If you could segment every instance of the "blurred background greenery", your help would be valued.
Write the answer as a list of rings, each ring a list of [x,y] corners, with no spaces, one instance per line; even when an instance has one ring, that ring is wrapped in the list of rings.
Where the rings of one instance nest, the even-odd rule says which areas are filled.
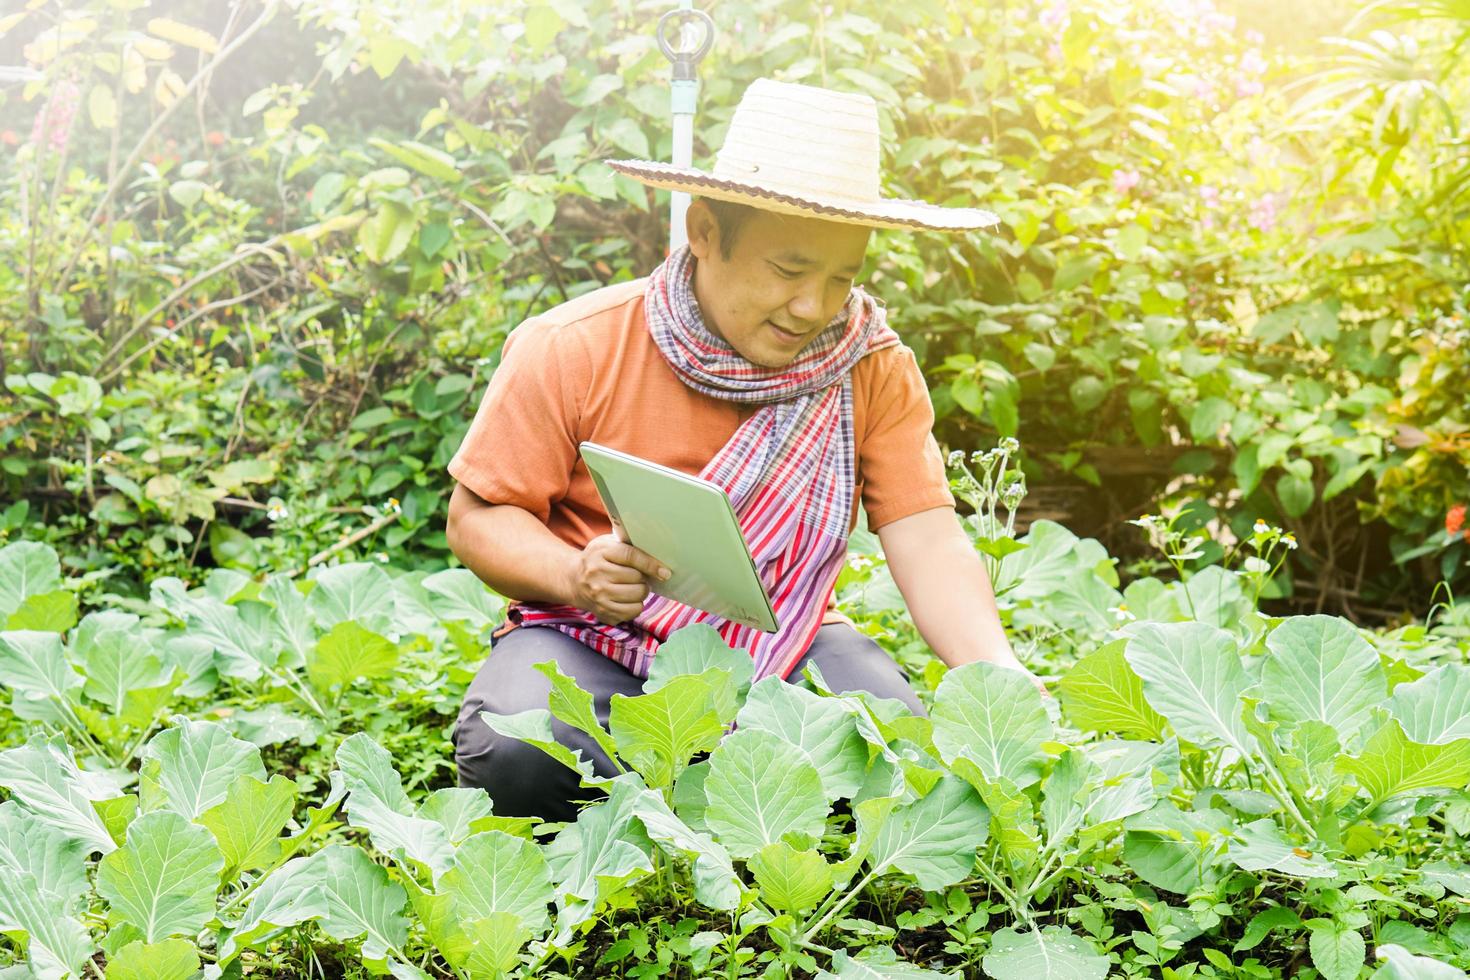
[[[602,0],[501,3],[332,0],[34,0],[0,18],[0,537],[48,540],[96,591],[138,597],[159,574],[195,582],[211,566],[257,571],[356,557],[433,570],[452,563],[443,535],[448,463],[510,329],[525,317],[598,285],[646,274],[665,252],[668,197],[611,175],[604,157],[669,157],[668,69],[652,33],[666,3]],[[986,447],[1005,434],[1022,439],[1031,490],[1021,524],[1049,517],[1133,560],[1124,573],[1151,571],[1144,538],[1124,520],[1171,506],[1225,547],[1262,518],[1291,530],[1301,545],[1270,597],[1284,608],[1341,612],[1375,621],[1427,611],[1441,582],[1463,588],[1470,547],[1454,516],[1470,495],[1470,404],[1466,339],[1470,81],[1462,65],[1470,8],[1451,0],[1374,3],[1175,0],[914,0],[904,3],[725,0],[708,5],[719,35],[703,67],[694,159],[707,164],[743,87],[761,75],[869,93],[881,107],[889,194],[990,207],[1005,218],[998,233],[957,237],[878,233],[863,277],[926,369],[946,450]]]

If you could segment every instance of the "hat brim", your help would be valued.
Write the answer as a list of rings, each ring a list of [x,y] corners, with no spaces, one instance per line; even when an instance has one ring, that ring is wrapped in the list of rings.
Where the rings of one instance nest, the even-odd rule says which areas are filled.
[[[914,200],[882,198],[873,203],[834,198],[821,200],[779,192],[751,181],[717,177],[701,170],[642,160],[604,160],[615,171],[652,187],[688,193],[734,203],[746,204],[767,211],[882,228],[922,228],[941,231],[967,231],[992,227],[1000,223],[1000,218],[992,212],[977,208],[952,208]]]

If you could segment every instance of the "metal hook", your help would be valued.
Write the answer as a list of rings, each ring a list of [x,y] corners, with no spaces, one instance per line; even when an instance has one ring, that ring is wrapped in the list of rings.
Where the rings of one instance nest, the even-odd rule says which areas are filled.
[[[711,48],[715,31],[714,22],[706,12],[696,9],[677,8],[666,12],[660,17],[657,27],[657,40],[661,51],[673,66],[672,78],[677,81],[695,79],[697,66]],[[671,26],[671,21],[681,21],[677,25],[681,47],[685,47],[684,42],[692,40],[691,31],[697,25],[703,28],[703,37],[697,48],[691,52],[687,50],[675,51],[672,47],[667,33]]]

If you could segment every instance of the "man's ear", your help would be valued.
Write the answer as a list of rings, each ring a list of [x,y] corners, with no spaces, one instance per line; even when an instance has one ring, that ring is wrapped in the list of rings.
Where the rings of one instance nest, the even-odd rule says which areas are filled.
[[[705,260],[718,245],[719,232],[718,222],[711,210],[702,199],[696,198],[690,201],[686,214],[686,234],[691,253],[698,259]]]

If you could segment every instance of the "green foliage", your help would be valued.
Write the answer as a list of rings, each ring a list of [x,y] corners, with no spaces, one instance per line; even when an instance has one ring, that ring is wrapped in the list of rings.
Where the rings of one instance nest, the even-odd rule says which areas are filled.
[[[1232,631],[1187,617],[1179,603],[1152,602],[1163,614],[1094,633],[1085,625],[1048,647],[1064,698],[1060,716],[1020,674],[982,663],[952,668],[933,686],[930,718],[911,717],[864,693],[833,694],[815,673],[809,688],[770,677],[751,686],[749,663],[696,626],[670,639],[643,694],[618,700],[609,730],[597,726],[588,695],[550,664],[547,710],[471,720],[531,738],[605,794],[560,827],[497,816],[482,790],[405,783],[405,764],[383,741],[398,721],[390,706],[373,715],[346,692],[310,733],[333,748],[323,755],[286,733],[258,744],[230,732],[206,705],[230,698],[310,715],[308,657],[324,638],[360,629],[411,653],[419,637],[445,639],[497,606],[461,585],[351,563],[323,570],[304,593],[282,578],[254,584],[220,571],[196,591],[164,584],[152,627],[117,609],[94,609],[64,632],[3,631],[12,709],[31,736],[0,754],[0,912],[18,958],[38,974],[63,977],[100,950],[107,976],[190,976],[202,963],[281,962],[334,949],[399,976],[532,976],[587,955],[589,941],[608,942],[599,964],[690,959],[720,974],[799,970],[836,977],[918,977],[980,963],[988,976],[1102,976],[1165,963],[1203,973],[1254,951],[1259,977],[1284,976],[1303,955],[1321,976],[1360,977],[1371,944],[1382,962],[1377,976],[1453,974],[1470,959],[1470,940],[1453,911],[1470,888],[1459,861],[1470,810],[1470,711],[1461,644],[1426,658],[1327,615],[1247,620]],[[150,650],[203,642],[193,688],[172,677],[136,750],[113,756],[65,713],[112,703],[109,660],[76,652],[118,648],[143,629]],[[623,771],[603,779],[551,738],[550,718],[595,731]],[[1077,552],[1077,540],[1037,533],[1007,557],[1042,569]],[[942,919],[950,938],[911,963],[889,944]],[[0,557],[51,566],[50,550],[10,546]],[[345,686],[381,691],[386,681],[368,672]],[[60,684],[39,668],[53,662],[77,678]],[[28,588],[70,588],[58,574]],[[1034,601],[1002,598],[1008,616]],[[424,597],[450,595],[437,614]],[[296,758],[294,778],[274,768]]]

